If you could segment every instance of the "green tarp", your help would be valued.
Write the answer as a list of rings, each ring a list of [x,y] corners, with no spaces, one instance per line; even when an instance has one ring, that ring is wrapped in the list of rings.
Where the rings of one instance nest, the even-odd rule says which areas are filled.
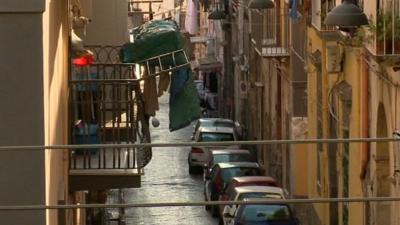
[[[180,30],[175,21],[171,20],[152,20],[134,29],[131,33],[133,36],[133,42],[124,44],[121,50],[121,60],[126,63],[137,63],[144,60],[164,54],[183,49],[184,43]],[[176,61],[175,65],[181,65],[187,62],[182,52],[179,54],[175,55]],[[162,59],[163,67],[170,65],[172,66],[173,62],[171,56]],[[158,62],[149,62],[153,65],[157,65]]]
[[[194,80],[191,69],[186,67],[177,71],[172,74],[170,92],[170,101],[169,103],[170,107],[169,116],[170,122],[169,127],[170,131],[177,130],[184,127],[188,125],[193,121],[199,118],[201,113],[200,105],[200,101],[196,87],[194,83]]]

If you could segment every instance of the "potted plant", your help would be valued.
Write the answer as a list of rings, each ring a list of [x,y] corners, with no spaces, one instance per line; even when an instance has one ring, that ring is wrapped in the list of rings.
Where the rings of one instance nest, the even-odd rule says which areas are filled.
[[[375,35],[376,39],[376,45],[377,53],[386,53],[391,54],[396,53],[400,53],[400,15],[392,15],[392,12],[385,12],[379,11],[375,22],[370,22],[370,31]],[[394,47],[393,45],[394,42]]]

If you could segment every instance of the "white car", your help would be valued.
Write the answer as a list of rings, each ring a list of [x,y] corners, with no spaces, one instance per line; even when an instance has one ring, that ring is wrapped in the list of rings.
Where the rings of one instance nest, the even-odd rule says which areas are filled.
[[[256,198],[263,199],[261,198],[274,199],[285,199],[286,191],[279,187],[265,186],[242,186],[240,187],[236,187],[234,192],[229,196],[228,201],[242,201],[248,198]],[[238,205],[226,205],[222,213],[222,217],[223,223],[225,225],[231,224],[231,220],[235,213]]]
[[[193,138],[194,142],[212,142],[229,141],[233,141],[237,140],[236,133],[233,128],[227,127],[214,126],[212,127],[200,127],[195,134]],[[190,151],[188,157],[189,172],[190,174],[194,173],[195,169],[200,167],[201,171],[206,164],[208,159],[209,159],[211,154],[210,149],[222,148],[221,149],[228,147],[226,146],[193,146]]]
[[[199,128],[202,127],[224,127],[233,128],[235,131],[237,136],[240,138],[242,132],[241,131],[241,125],[237,122],[232,121],[231,119],[219,118],[199,118],[201,119],[197,120],[193,127],[193,132],[192,141],[194,138],[194,136]]]

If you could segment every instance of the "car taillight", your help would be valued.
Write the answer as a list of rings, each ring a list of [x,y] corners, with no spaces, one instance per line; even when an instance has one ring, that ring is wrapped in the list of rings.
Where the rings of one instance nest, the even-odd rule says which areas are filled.
[[[192,148],[191,151],[191,153],[203,153],[203,150],[200,148]]]

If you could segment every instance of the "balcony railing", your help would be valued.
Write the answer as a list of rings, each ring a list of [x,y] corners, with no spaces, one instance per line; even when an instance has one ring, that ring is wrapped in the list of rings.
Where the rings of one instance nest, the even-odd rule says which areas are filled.
[[[95,64],[83,66],[71,66],[69,88],[70,132],[70,139],[72,144],[117,144],[145,142],[150,142],[150,137],[148,121],[143,114],[143,98],[140,83],[136,78],[135,73],[136,65],[119,63],[118,54],[119,46],[91,46],[87,48],[94,52]],[[140,177],[143,173],[143,167],[151,160],[151,148],[120,148],[116,149],[104,148],[87,148],[70,151],[70,186],[71,190],[92,189],[102,189],[132,187],[140,187]]]
[[[400,55],[400,12],[393,8],[385,10],[382,10],[377,13],[370,26],[369,33],[370,37],[366,37],[369,41],[368,47],[376,56],[383,55],[381,56],[390,55]]]
[[[335,26],[327,26],[324,22],[325,19],[327,14],[335,7],[335,2],[334,0],[330,0],[324,1],[323,1],[316,0],[312,1],[312,13],[311,22],[314,27],[319,31],[324,33],[329,32],[327,33],[336,32],[337,30]]]
[[[251,12],[251,35],[252,41],[256,49],[261,56],[266,57],[289,57],[289,52],[290,42],[289,15],[285,14],[278,14],[274,8],[272,9],[268,9],[263,12],[259,11],[255,11]]]

